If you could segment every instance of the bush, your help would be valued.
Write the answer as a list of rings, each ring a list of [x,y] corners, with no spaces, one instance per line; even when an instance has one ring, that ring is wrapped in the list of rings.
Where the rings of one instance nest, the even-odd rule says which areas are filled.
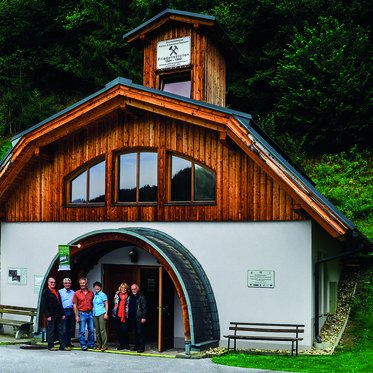
[[[303,166],[306,172],[316,185],[316,188],[323,194],[342,212],[351,220],[353,221],[361,232],[371,239],[373,238],[373,172],[371,167],[373,156],[368,150],[360,154],[355,146],[348,152],[343,152],[339,154],[325,154],[318,160],[305,160]]]

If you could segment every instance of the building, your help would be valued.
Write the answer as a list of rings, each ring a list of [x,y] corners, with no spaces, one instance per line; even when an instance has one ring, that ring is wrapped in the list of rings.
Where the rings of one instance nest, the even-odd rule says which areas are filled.
[[[123,37],[144,49],[144,80],[142,86],[123,78],[116,79],[97,92],[14,137],[12,147],[0,164],[1,257],[1,284],[0,303],[33,307],[40,305],[40,291],[49,276],[54,276],[61,285],[63,277],[71,277],[76,286],[79,276],[87,276],[91,284],[98,279],[111,300],[121,281],[139,283],[149,302],[148,340],[158,344],[158,350],[189,345],[196,350],[227,343],[224,337],[231,321],[305,323],[305,336],[300,348],[310,347],[316,338],[325,314],[333,311],[340,272],[339,258],[363,250],[367,243],[356,227],[319,193],[312,184],[268,138],[252,122],[251,115],[225,108],[226,60],[237,53],[213,17],[194,13],[166,10]],[[69,245],[70,270],[60,268],[59,245]]]

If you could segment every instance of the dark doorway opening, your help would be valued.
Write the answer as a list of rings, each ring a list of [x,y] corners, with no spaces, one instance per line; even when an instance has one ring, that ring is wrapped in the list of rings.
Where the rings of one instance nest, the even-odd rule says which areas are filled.
[[[173,347],[174,329],[174,286],[168,274],[162,267],[129,265],[103,264],[103,290],[107,294],[109,301],[109,314],[111,315],[114,303],[114,296],[119,286],[122,282],[126,282],[130,287],[133,282],[139,284],[141,291],[145,296],[147,301],[146,343],[150,344],[157,345],[158,350],[162,351]],[[117,340],[113,319],[111,317],[108,322],[108,331],[109,341],[115,343]]]

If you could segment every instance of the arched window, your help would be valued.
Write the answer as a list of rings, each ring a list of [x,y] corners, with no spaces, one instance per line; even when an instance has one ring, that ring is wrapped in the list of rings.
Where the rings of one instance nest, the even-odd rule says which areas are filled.
[[[186,159],[173,155],[171,157],[171,202],[211,202],[215,201],[215,191],[216,177],[215,172],[201,165],[187,159]]]
[[[130,203],[153,202],[157,202],[158,198],[158,156],[156,152],[135,152],[119,155],[119,178],[118,202]]]
[[[90,204],[101,203],[105,202],[105,160],[85,168],[74,178],[70,182],[70,194],[69,203],[74,204]]]

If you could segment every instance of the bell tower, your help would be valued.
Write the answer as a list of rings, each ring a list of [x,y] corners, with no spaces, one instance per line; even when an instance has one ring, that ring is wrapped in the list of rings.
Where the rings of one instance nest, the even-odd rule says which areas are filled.
[[[152,88],[162,90],[194,99],[221,106],[226,106],[226,56],[232,56],[232,50],[237,56],[237,51],[228,37],[220,27],[214,17],[206,15],[168,9],[124,35],[125,40],[143,48],[144,61],[143,66],[143,85]]]

